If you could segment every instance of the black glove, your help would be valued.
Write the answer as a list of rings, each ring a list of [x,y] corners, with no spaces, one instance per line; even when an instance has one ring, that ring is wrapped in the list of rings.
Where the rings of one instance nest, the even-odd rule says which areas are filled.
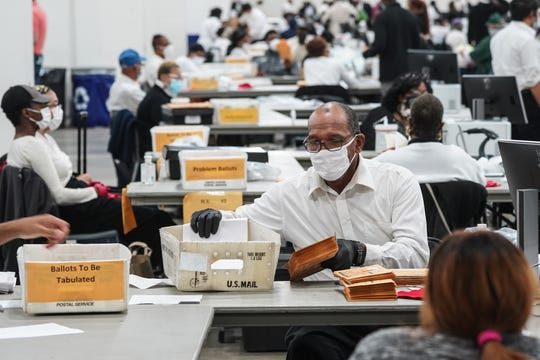
[[[332,258],[325,261],[321,263],[322,267],[330,269],[333,271],[348,269],[354,265],[361,265],[364,263],[366,251],[366,247],[363,243],[355,241],[342,239],[337,239],[338,249],[339,247],[337,254]]]
[[[201,237],[209,238],[211,234],[215,234],[217,232],[222,216],[220,212],[213,209],[208,208],[206,209],[197,211],[192,214],[191,222],[190,225],[193,231],[199,234],[200,238]]]

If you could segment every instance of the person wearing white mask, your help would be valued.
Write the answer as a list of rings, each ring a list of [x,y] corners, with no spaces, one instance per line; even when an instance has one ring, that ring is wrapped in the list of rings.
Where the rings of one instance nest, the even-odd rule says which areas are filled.
[[[205,55],[206,55],[205,51],[202,45],[197,43],[191,45],[188,51],[187,55],[180,56],[174,61],[179,65],[182,72],[185,76],[199,72],[199,66],[204,63],[206,59]]]
[[[46,132],[58,130],[63,120],[63,111],[62,107],[59,103],[56,93],[48,87],[44,85],[38,85],[35,89],[40,93],[51,97],[51,100],[48,104],[50,110],[51,118],[47,127],[40,129],[35,133],[35,137],[44,141],[48,146],[50,150],[50,154],[61,183],[66,186],[73,176],[77,179],[87,184],[92,183],[92,178],[88,173],[73,175],[73,165],[68,155],[60,149],[56,141]]]
[[[146,61],[146,58],[140,56],[138,52],[133,49],[126,49],[120,53],[118,60],[121,68],[121,73],[115,77],[115,80],[109,91],[109,97],[107,101],[107,106],[112,119],[118,111],[126,109],[135,114],[140,101],[144,98],[145,94],[138,80],[141,73],[142,63]]]
[[[257,7],[252,7],[252,5],[248,3],[244,3],[241,8],[242,14],[240,18],[240,23],[247,25],[249,29],[250,35],[254,40],[261,40],[269,29],[269,26],[267,22],[267,18],[263,11]]]
[[[145,64],[143,80],[148,88],[152,87],[157,79],[157,71],[159,67],[166,59],[170,60],[174,60],[174,47],[171,43],[167,37],[161,34],[155,34],[152,39],[152,44],[153,52],[148,58]]]
[[[366,265],[379,264],[387,268],[420,268],[426,266],[429,256],[424,208],[420,187],[413,174],[407,169],[391,164],[384,164],[363,158],[361,154],[365,136],[359,132],[359,124],[351,107],[335,102],[329,102],[314,110],[308,121],[308,137],[303,141],[313,166],[301,175],[276,184],[252,204],[241,206],[233,212],[208,209],[195,212],[191,220],[191,228],[204,237],[211,237],[218,229],[221,218],[247,218],[279,233],[283,241],[291,242],[296,251],[334,234],[338,239],[339,249],[335,257],[322,263],[326,269],[303,280],[336,280],[331,271]],[[287,359],[347,359],[357,342],[367,332],[364,327],[292,327],[286,338],[288,349]],[[336,356],[336,348],[341,355]]]
[[[34,88],[26,85],[16,85],[8,89],[2,97],[1,104],[2,109],[15,128],[15,137],[10,146],[7,156],[7,164],[14,167],[31,169],[42,179],[58,208],[59,217],[70,224],[71,231],[75,233],[88,233],[100,231],[116,230],[122,244],[127,245],[134,241],[144,239],[152,249],[152,264],[156,272],[162,272],[162,261],[159,231],[161,227],[175,225],[169,214],[154,208],[144,207],[133,207],[137,225],[134,229],[127,230],[123,227],[121,199],[111,198],[99,191],[97,187],[90,186],[84,181],[73,177],[67,165],[59,166],[60,162],[55,160],[50,145],[36,136],[36,131],[48,129],[54,122],[52,118],[59,118],[60,112],[56,111],[54,116],[49,105],[55,98],[42,94]]]
[[[158,78],[155,84],[147,93],[145,97],[141,102],[137,111],[137,119],[141,122],[138,129],[139,141],[139,149],[142,154],[147,151],[152,151],[152,146],[150,129],[155,126],[159,125],[163,118],[161,106],[172,101],[170,100],[179,95],[183,89],[184,85],[179,65],[172,61],[164,61],[158,69]]]

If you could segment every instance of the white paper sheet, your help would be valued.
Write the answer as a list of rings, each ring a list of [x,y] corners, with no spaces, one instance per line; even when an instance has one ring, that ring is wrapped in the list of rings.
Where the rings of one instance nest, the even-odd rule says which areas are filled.
[[[198,241],[227,242],[248,242],[248,237],[247,218],[239,218],[237,219],[223,219],[220,223],[217,232],[208,238],[202,238],[192,230],[190,224],[183,224],[183,241],[189,242]]]
[[[0,328],[0,339],[26,338],[58,335],[75,334],[84,333],[84,331],[77,329],[67,327],[54,323],[46,323],[46,324],[23,326],[12,327],[4,328]]]
[[[158,305],[168,305],[184,303],[200,303],[202,299],[202,295],[133,295],[129,301],[129,305],[153,304]]]
[[[129,284],[140,289],[147,289],[154,286],[161,285],[170,286],[174,286],[171,280],[167,278],[163,279],[155,278],[146,278],[138,276],[139,275],[130,274],[129,277]]]
[[[13,289],[16,283],[16,281],[15,272],[0,272],[0,293],[6,293],[13,292]]]
[[[20,299],[14,299],[12,300],[0,300],[0,309],[17,308],[22,308],[22,300]]]

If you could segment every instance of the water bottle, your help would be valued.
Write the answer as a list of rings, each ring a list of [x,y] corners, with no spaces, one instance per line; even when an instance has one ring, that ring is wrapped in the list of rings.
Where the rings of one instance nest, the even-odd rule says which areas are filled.
[[[144,163],[141,164],[141,180],[143,184],[147,184],[149,185],[154,184],[156,171],[155,165],[152,161],[152,156],[153,155],[149,154],[144,156]]]

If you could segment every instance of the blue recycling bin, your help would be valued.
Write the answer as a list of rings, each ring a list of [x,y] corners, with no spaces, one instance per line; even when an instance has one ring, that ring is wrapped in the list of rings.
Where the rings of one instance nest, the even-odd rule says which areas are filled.
[[[106,105],[110,89],[114,81],[114,69],[78,69],[73,71],[72,75],[73,93],[73,106],[74,110],[73,123],[76,127],[79,118],[78,114],[82,111],[87,111],[88,115],[87,120],[87,126],[91,127],[98,126],[109,126],[110,120],[109,112]]]

